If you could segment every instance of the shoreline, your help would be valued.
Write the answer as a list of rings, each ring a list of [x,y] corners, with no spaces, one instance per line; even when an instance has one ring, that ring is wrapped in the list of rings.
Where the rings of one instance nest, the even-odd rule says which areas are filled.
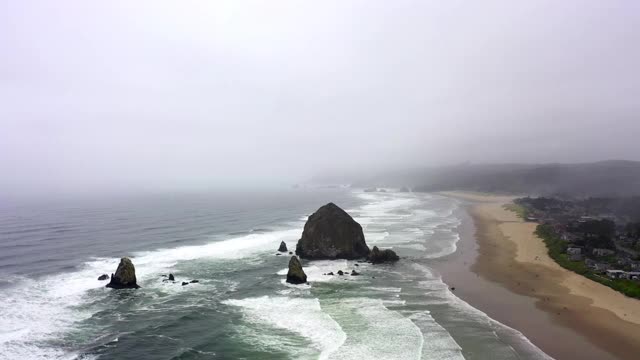
[[[536,224],[523,221],[501,206],[512,201],[513,197],[454,192],[448,192],[441,195],[455,198],[462,201],[463,218],[457,252],[435,265],[446,284],[456,287],[456,295],[501,323],[517,330],[548,355],[557,359],[636,359],[640,351],[640,301],[629,298],[611,289],[562,268],[548,257],[544,243],[533,234]]]

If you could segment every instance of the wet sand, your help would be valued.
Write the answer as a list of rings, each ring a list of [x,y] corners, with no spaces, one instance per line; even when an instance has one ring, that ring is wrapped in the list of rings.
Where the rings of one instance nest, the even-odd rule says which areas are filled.
[[[560,267],[548,257],[544,243],[533,234],[536,224],[524,222],[513,213],[502,207],[513,198],[464,193],[443,193],[464,201],[468,214],[462,214],[461,237],[457,252],[435,265],[446,283],[456,287],[456,295],[500,322],[520,331],[538,347],[556,359],[640,359],[640,301],[629,298],[608,288]]]

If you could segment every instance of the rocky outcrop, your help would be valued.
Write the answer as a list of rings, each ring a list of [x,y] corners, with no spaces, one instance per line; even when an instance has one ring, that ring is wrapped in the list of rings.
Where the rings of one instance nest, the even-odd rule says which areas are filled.
[[[100,281],[108,280],[109,279],[109,275],[105,274],[104,274],[98,277],[99,282]]]
[[[115,273],[111,275],[111,279],[109,283],[106,287],[117,289],[132,288],[140,288],[138,287],[135,272],[135,268],[133,264],[128,257],[122,257]]]
[[[175,279],[174,275],[170,273],[168,277],[168,280],[171,281],[175,281]]]
[[[369,249],[366,244],[362,228],[349,214],[333,203],[330,203],[323,206],[310,216],[305,224],[301,239],[297,242],[296,252],[301,258],[308,259],[354,259],[366,257],[369,253]]]
[[[289,263],[288,274],[287,272],[286,282],[293,284],[301,284],[307,282],[307,277],[303,270],[302,265],[299,260],[296,256],[292,256]]]
[[[338,270],[337,274],[341,276],[345,274],[344,273],[342,270]]]
[[[367,258],[367,260],[375,264],[379,263],[390,262],[394,262],[399,260],[399,258],[395,252],[389,249],[379,250],[377,246],[374,246]]]
[[[189,282],[182,282],[182,286],[184,286],[189,285]]]
[[[352,276],[357,276],[361,274],[359,273],[354,270],[352,270],[351,275]]]
[[[283,240],[280,244],[279,248],[278,249],[279,252],[287,252],[288,250],[285,242]]]

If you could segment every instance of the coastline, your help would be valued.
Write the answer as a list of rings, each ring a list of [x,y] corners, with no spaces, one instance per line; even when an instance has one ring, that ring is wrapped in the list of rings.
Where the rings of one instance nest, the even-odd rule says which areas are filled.
[[[456,287],[456,295],[496,320],[519,331],[548,355],[560,360],[567,359],[636,359],[640,353],[640,301],[629,298],[609,288],[562,268],[548,257],[544,243],[533,234],[536,224],[523,222],[514,213],[503,208],[504,204],[511,202],[514,197],[455,192],[440,193],[461,200],[466,211],[460,230],[461,236],[456,253],[436,265],[446,283]]]

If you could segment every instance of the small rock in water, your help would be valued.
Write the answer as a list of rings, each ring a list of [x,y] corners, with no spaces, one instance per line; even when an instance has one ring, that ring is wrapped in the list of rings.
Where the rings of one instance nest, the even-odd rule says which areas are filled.
[[[356,262],[355,266],[359,266],[358,262],[357,264]]]
[[[188,282],[182,282],[182,286],[188,285],[190,283]]]
[[[294,253],[291,251],[289,251],[289,255],[292,255]]]
[[[352,276],[357,276],[361,274],[359,273],[354,270],[352,270],[351,275]]]
[[[341,270],[340,270],[336,273],[339,275],[344,275],[344,272]]]
[[[292,256],[289,263],[287,276],[285,281],[292,284],[302,284],[307,282],[307,277],[303,270],[300,260],[296,256]]]
[[[173,281],[175,281],[174,275],[170,273],[168,277],[168,280]]]
[[[190,283],[199,283],[199,280],[191,280]]]
[[[455,291],[456,288],[455,287],[451,287],[450,289],[451,291]]]
[[[98,277],[99,282],[100,281],[103,281],[109,279],[109,276],[106,274],[104,274]]]
[[[279,253],[274,254],[277,256],[281,256],[283,254]]]
[[[136,284],[137,282],[135,272],[135,268],[133,264],[129,258],[123,257],[120,261],[115,274],[112,274],[110,282],[105,286],[107,287],[117,289],[132,288],[136,289],[141,287]]]
[[[330,272],[325,275],[334,276],[334,273],[332,272]]]
[[[286,252],[288,251],[287,248],[286,244],[283,240],[280,244],[279,248],[278,249],[279,252]]]

